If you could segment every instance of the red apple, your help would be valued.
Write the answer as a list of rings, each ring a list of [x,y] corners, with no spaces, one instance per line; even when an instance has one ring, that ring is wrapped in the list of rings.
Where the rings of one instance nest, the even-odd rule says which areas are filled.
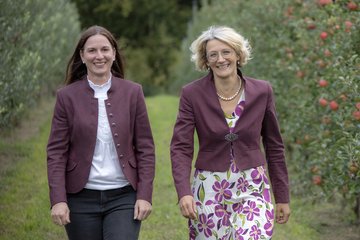
[[[346,29],[347,29],[351,28],[353,24],[352,23],[351,21],[345,21],[345,25]]]
[[[321,39],[325,40],[328,36],[327,32],[323,31],[325,32],[321,32],[320,37]]]
[[[302,78],[306,75],[305,74],[303,71],[299,70],[300,71],[297,71],[296,75],[298,78]]]
[[[356,108],[360,110],[360,102],[358,102],[355,104]]]
[[[352,114],[354,118],[354,119],[359,121],[360,119],[360,111],[354,111]]]
[[[351,1],[347,4],[347,8],[352,11],[356,11],[358,7],[356,3],[352,1]]]
[[[327,65],[326,62],[321,59],[320,58],[317,62],[316,60],[316,64],[321,68],[327,67],[325,66]]]
[[[317,1],[318,5],[323,6],[327,5],[332,3],[332,0],[319,0]]]
[[[325,98],[321,98],[319,99],[319,103],[322,107],[326,107],[328,103],[328,102]]]
[[[311,30],[316,29],[316,25],[313,23],[308,23],[307,28],[309,30]]]
[[[326,49],[324,50],[324,54],[326,57],[330,57],[332,54],[330,50]]]
[[[332,100],[329,104],[330,109],[332,109],[334,111],[338,110],[339,106],[337,102],[333,100],[333,102]]]
[[[312,180],[313,184],[317,185],[321,185],[322,181],[322,180],[321,176],[318,175],[314,175],[316,176],[313,176]]]
[[[318,83],[320,87],[324,87],[328,86],[328,82],[326,80],[322,79],[320,79]]]

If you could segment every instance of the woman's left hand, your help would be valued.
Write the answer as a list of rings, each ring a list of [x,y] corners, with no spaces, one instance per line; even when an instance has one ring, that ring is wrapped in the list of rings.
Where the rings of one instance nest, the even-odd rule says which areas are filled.
[[[138,199],[135,204],[134,215],[134,219],[140,220],[145,220],[150,214],[152,210],[152,206],[151,203],[145,200],[144,200]]]
[[[280,224],[283,224],[287,222],[289,218],[290,214],[290,208],[288,203],[280,203],[276,204],[276,222]]]

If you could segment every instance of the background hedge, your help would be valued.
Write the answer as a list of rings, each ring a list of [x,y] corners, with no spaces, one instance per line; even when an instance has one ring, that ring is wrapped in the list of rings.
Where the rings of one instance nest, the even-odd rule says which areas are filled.
[[[39,97],[52,93],[54,89],[64,78],[66,63],[73,48],[80,31],[80,27],[77,10],[73,4],[66,0],[51,1],[43,0],[2,0],[0,3],[0,60],[1,64],[0,73],[0,128],[10,127],[15,125],[24,113],[32,108],[35,108]]]

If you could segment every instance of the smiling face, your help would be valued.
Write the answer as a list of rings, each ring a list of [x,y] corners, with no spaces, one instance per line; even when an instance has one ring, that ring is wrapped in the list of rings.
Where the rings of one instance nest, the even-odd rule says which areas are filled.
[[[102,83],[107,81],[110,77],[111,69],[113,62],[115,58],[115,52],[113,47],[107,38],[101,34],[97,34],[92,36],[88,38],[83,48],[80,52],[81,57],[82,61],[86,64],[87,70],[88,78],[97,83]]]
[[[237,61],[239,58],[233,48],[227,44],[223,42],[216,39],[214,39],[207,42],[206,48],[207,62],[208,65],[211,69],[213,73],[215,78],[220,78],[225,79],[235,75],[236,78],[237,70]]]

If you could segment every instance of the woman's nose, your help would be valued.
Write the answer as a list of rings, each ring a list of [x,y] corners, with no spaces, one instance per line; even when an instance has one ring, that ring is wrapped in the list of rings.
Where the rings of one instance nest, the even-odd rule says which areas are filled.
[[[223,54],[219,53],[218,57],[218,61],[217,59],[218,63],[220,60],[220,62],[225,60],[225,58],[221,55]]]
[[[96,58],[103,58],[103,55],[101,51],[100,50],[96,52]]]

